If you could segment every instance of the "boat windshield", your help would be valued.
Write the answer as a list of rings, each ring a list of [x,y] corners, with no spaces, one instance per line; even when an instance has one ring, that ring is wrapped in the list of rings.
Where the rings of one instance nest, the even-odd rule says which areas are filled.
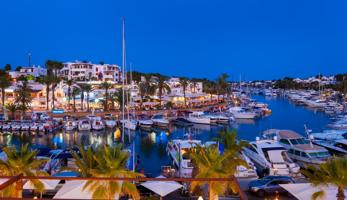
[[[314,152],[308,153],[310,157],[315,158],[323,158],[328,157],[331,155],[326,151],[322,151],[324,152]]]
[[[299,138],[295,139],[290,139],[290,141],[293,145],[304,144],[309,144],[309,141],[303,138]]]

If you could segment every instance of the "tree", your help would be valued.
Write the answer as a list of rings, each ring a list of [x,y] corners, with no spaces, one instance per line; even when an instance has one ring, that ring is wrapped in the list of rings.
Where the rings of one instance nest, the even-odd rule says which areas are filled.
[[[17,66],[15,70],[16,71],[20,71],[22,68],[22,66]]]
[[[51,71],[56,78],[57,76],[57,74],[58,70],[62,69],[64,67],[63,63],[59,62],[60,61],[51,60],[47,60],[45,64],[47,69],[47,71]]]
[[[50,88],[54,80],[53,74],[49,73],[47,73],[47,75],[41,78],[39,82],[43,83],[44,85],[45,83],[46,89],[46,110],[49,110],[49,100]]]
[[[65,80],[65,84],[67,85],[68,89],[67,93],[68,97],[68,109],[70,109],[70,105],[72,104],[70,104],[72,92],[71,93],[72,87],[73,87],[75,83],[74,80],[70,79],[69,80]]]
[[[84,97],[85,99],[84,92],[85,94],[86,90],[89,90],[90,86],[91,85],[85,84],[80,84],[77,86],[79,86],[81,93],[81,109],[83,112],[84,108]],[[88,101],[89,101],[89,96],[87,100]],[[88,93],[87,95],[89,95]],[[88,102],[86,103],[88,104]]]
[[[101,88],[105,90],[105,94],[104,97],[105,95],[104,104],[104,111],[107,111],[108,109],[108,98],[109,94],[108,92],[111,87],[111,84],[106,81],[105,81],[101,84]]]
[[[6,154],[7,158],[5,161],[0,159],[0,176],[16,176],[23,173],[23,176],[40,176],[49,175],[45,172],[39,170],[40,166],[48,161],[44,159],[36,159],[36,154],[37,156],[38,151],[29,149],[28,144],[24,145],[18,150],[14,147],[12,148],[8,147],[4,147],[3,150]],[[11,197],[12,198],[22,198],[22,189],[23,184],[21,180],[14,185],[8,186],[3,193],[7,198]],[[29,180],[34,186],[38,191],[43,192],[44,190],[44,184],[39,180]]]
[[[6,64],[4,68],[4,69],[6,72],[11,71],[11,67],[12,68],[10,64]]]
[[[213,94],[216,94],[217,93],[216,84],[215,82],[207,80],[207,82],[206,80],[203,84],[203,90],[204,92],[209,94],[210,96],[210,101],[212,101]]]
[[[5,109],[11,113],[11,115],[10,119],[13,120],[15,119],[15,114],[18,109],[18,108],[17,104],[11,103],[9,103],[5,105]]]
[[[32,101],[31,91],[32,92],[31,86],[29,86],[27,81],[22,81],[21,84],[17,84],[17,88],[15,91],[15,92],[17,95],[15,99],[15,103],[19,104],[18,107],[20,108],[18,109],[22,111],[22,117],[24,117],[25,113],[25,111],[29,109]]]
[[[83,147],[79,147],[81,156],[77,153],[73,153],[73,157],[76,159],[76,163],[77,169],[75,170],[84,177],[100,177],[123,178],[134,178],[144,176],[135,172],[130,171],[126,169],[126,165],[129,158],[129,154],[122,149],[122,145],[116,145],[112,147],[104,145],[105,146],[100,146],[94,150],[91,146],[86,150],[84,150]],[[89,190],[92,194],[92,199],[115,199],[119,195],[128,195],[135,199],[140,199],[140,196],[135,185],[128,181],[98,181],[88,180],[82,190]]]
[[[343,200],[345,199],[344,190],[347,186],[347,158],[345,157],[340,158],[334,157],[334,158],[324,163],[319,165],[318,167],[310,166],[306,169],[301,171],[304,176],[306,176],[311,183],[316,186],[321,185],[333,185],[337,187],[337,200]],[[323,196],[325,195],[324,191],[318,191],[312,195],[313,200]]]
[[[186,96],[186,92],[188,85],[188,79],[186,78],[180,78],[180,85],[181,85],[184,97],[184,103],[185,107],[187,107]]]
[[[146,75],[144,80],[139,83],[139,87],[140,101],[140,107],[142,107],[143,101],[145,98],[151,95],[154,95],[155,93],[155,85],[152,84],[151,79],[151,75]]]
[[[4,111],[5,101],[5,95],[6,97],[5,89],[11,86],[12,84],[12,80],[11,76],[7,73],[1,73],[0,76],[0,85],[2,100],[2,106]]]
[[[80,94],[80,92],[81,92],[79,88],[75,87],[72,89],[73,104],[73,111],[76,112],[76,96]]]
[[[92,86],[89,84],[85,84],[81,87],[83,87],[83,91],[87,94],[87,100],[86,98],[87,104],[87,110],[89,113],[90,109],[89,104],[89,100],[90,96],[89,96],[90,94],[93,90]]]
[[[222,94],[223,96],[223,101],[225,97],[224,96],[227,92],[229,87],[229,83],[227,82],[228,76],[229,78],[228,74],[224,73],[223,73],[218,77],[217,82],[218,90],[218,94]]]
[[[158,90],[158,96],[160,101],[160,105],[162,105],[162,97],[165,92],[167,93],[171,93],[171,91],[170,87],[166,82],[165,84],[166,78],[161,76],[158,79],[157,85],[156,86]]]
[[[242,165],[247,165],[243,160],[238,157],[233,157],[227,150],[224,154],[220,155],[218,147],[214,146],[206,147],[197,146],[190,154],[194,165],[194,170],[195,178],[228,178],[233,177],[237,170],[237,166]],[[235,181],[229,182],[224,182],[198,181],[193,181],[191,185],[191,190],[195,190],[199,186],[208,186],[209,192],[209,200],[217,200],[219,194],[223,194],[230,189],[235,193],[240,192],[239,188]]]
[[[55,89],[60,82],[60,78],[56,76],[52,76],[52,82],[51,86],[52,94],[52,107],[54,110],[55,106]]]

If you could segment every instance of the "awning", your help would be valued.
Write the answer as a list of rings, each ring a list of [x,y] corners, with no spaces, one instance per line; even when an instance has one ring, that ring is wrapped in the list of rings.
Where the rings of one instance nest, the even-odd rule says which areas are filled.
[[[39,180],[43,183],[45,191],[46,190],[54,190],[57,186],[59,184],[60,180]],[[31,181],[28,181],[24,184],[23,189],[33,190],[36,189],[32,183]]]
[[[92,192],[91,192],[87,189],[83,190],[83,188],[87,181],[75,180],[71,181],[67,181],[62,187],[56,194],[53,198],[54,199],[92,199]],[[119,196],[115,196],[115,199],[119,199]]]
[[[154,192],[162,197],[163,197],[176,190],[184,186],[174,181],[147,181],[147,182],[140,184],[143,186]],[[157,178],[165,178],[167,177],[161,176],[155,177]]]
[[[313,193],[323,190],[325,193],[325,197],[324,195],[323,199],[336,199],[337,191],[337,187],[335,186],[313,186],[312,184],[308,183],[300,183],[296,184],[280,184],[280,186],[286,190],[294,196],[299,200],[309,200],[313,199],[311,198]],[[346,189],[345,191],[345,195],[347,195]]]

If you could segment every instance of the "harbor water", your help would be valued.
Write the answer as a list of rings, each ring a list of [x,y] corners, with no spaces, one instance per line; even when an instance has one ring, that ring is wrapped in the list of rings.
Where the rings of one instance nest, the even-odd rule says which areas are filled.
[[[221,130],[230,129],[236,129],[238,134],[239,139],[251,141],[261,134],[264,130],[272,128],[279,129],[290,129],[304,135],[304,124],[315,132],[323,130],[330,121],[329,117],[323,113],[300,106],[295,105],[286,99],[281,97],[273,98],[267,98],[263,96],[252,96],[259,102],[267,103],[272,111],[271,115],[266,117],[254,120],[242,120],[234,122],[228,125],[195,125],[191,127],[178,127],[172,126],[167,130],[162,130],[158,129],[151,132],[147,132],[139,130],[135,132],[128,132],[125,139],[128,144],[134,143],[137,160],[137,167],[149,175],[155,176],[159,174],[162,166],[171,165],[172,163],[166,151],[167,142],[172,139],[181,139],[185,137],[202,140],[203,142],[215,139]],[[66,148],[78,145],[90,145],[95,146],[103,144],[112,144],[120,141],[120,137],[115,130],[106,130],[98,132],[57,132],[41,136],[37,135],[31,135],[27,133],[6,134],[4,133],[0,135],[0,144],[3,146],[19,146],[27,143],[36,148],[40,147],[59,148]]]

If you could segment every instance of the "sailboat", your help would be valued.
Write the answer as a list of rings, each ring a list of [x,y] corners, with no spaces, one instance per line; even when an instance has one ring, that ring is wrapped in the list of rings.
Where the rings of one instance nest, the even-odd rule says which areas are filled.
[[[123,70],[122,79],[122,86],[123,94],[122,99],[123,97],[122,108],[122,120],[120,120],[120,121],[122,125],[122,138],[124,142],[124,133],[125,129],[132,130],[132,131],[136,130],[137,126],[137,121],[132,119],[130,119],[129,109],[127,109],[127,119],[125,119],[125,100],[127,100],[127,105],[128,103],[128,94],[125,98],[126,91],[127,92],[125,89],[125,85],[127,80],[125,74],[127,73],[125,72],[126,66],[126,55],[125,36],[125,22],[123,18],[122,23],[122,72]]]

